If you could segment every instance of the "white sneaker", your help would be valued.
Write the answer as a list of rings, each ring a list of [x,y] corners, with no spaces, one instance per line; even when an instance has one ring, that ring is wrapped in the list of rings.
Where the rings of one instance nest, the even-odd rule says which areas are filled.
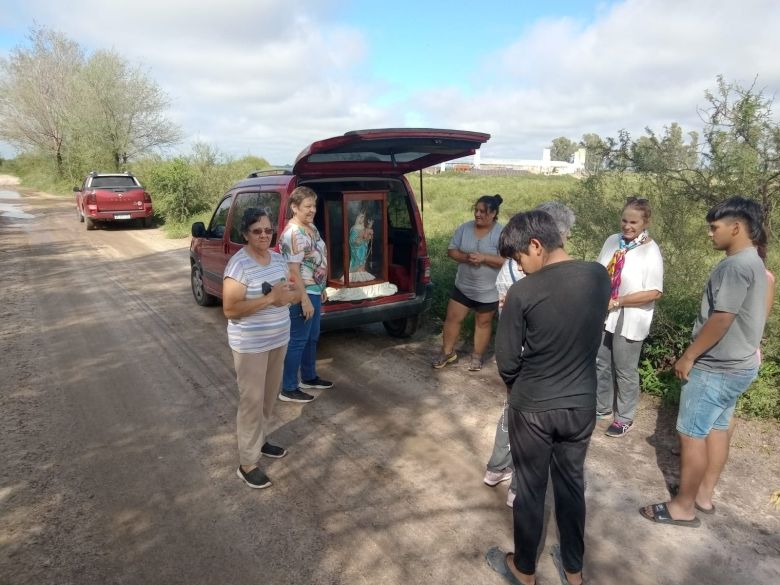
[[[516,497],[516,492],[511,489],[508,490],[506,503],[508,507],[513,508],[513,504]]]
[[[511,479],[512,475],[512,471],[509,467],[497,472],[487,470],[483,480],[486,485],[493,487],[503,482]]]

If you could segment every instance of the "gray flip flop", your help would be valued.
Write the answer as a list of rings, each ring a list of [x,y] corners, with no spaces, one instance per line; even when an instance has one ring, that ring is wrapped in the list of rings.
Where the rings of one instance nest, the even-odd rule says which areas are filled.
[[[697,503],[695,503],[695,509],[702,513],[707,515],[711,515],[715,513],[715,508],[714,503],[711,508],[705,508],[701,506]]]
[[[701,524],[700,519],[695,517],[691,520],[676,520],[672,518],[667,508],[667,504],[664,502],[650,506],[652,513],[652,515],[646,511],[646,507],[642,507],[639,511],[642,517],[655,523],[696,528],[698,528]]]
[[[487,552],[486,556],[487,564],[496,572],[500,575],[511,585],[522,585],[513,574],[507,564],[507,553],[498,547],[491,547]]]

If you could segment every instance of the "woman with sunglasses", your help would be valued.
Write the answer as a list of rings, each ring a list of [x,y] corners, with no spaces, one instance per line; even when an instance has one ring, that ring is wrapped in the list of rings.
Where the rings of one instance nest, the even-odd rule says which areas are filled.
[[[233,355],[239,392],[237,419],[237,434],[240,464],[236,474],[251,488],[262,489],[271,485],[269,478],[257,465],[261,457],[283,458],[288,451],[266,441],[268,421],[271,417],[282,377],[284,360],[290,335],[289,304],[300,302],[300,293],[288,273],[288,265],[282,255],[270,250],[274,237],[274,229],[266,210],[248,209],[243,216],[242,232],[248,244],[230,259],[225,269],[223,281],[223,311],[228,320],[228,339]]]
[[[643,342],[649,333],[656,301],[661,298],[663,289],[663,261],[659,247],[647,232],[652,210],[647,199],[629,197],[624,205],[620,220],[621,232],[608,237],[597,260],[607,268],[611,281],[611,294],[602,342],[597,357],[597,418],[613,417],[613,421],[606,432],[607,437],[619,438],[628,433],[632,426],[640,392],[638,365]]]

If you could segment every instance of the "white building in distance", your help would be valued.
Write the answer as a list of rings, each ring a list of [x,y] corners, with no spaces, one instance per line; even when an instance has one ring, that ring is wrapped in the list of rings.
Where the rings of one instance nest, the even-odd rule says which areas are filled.
[[[479,149],[474,156],[444,163],[440,167],[440,172],[447,170],[466,172],[472,171],[493,172],[509,171],[524,172],[531,174],[550,175],[571,175],[583,173],[585,168],[586,148],[580,148],[575,153],[572,162],[550,160],[551,149],[545,148],[542,153],[542,158],[538,160],[524,159],[506,159],[482,158]]]

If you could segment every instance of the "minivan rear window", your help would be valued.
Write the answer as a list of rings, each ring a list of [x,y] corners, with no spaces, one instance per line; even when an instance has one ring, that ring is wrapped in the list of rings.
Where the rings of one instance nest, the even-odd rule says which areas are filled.
[[[308,161],[314,163],[353,162],[386,162],[391,163],[394,161],[404,163],[413,161],[429,155],[429,152],[404,152],[394,155],[384,154],[372,152],[346,152],[342,153],[336,152],[329,152],[325,153],[316,153],[309,156]]]

